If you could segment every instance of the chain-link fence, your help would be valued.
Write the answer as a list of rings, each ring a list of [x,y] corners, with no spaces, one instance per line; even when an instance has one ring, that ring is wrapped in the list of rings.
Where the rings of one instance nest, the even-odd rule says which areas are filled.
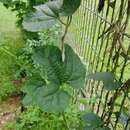
[[[80,8],[73,18],[72,26],[71,26],[69,38],[73,41],[75,49],[78,53],[83,58],[86,63],[88,73],[103,72],[111,72],[115,74],[117,79],[122,83],[122,87],[114,91],[108,91],[104,89],[104,85],[100,82],[91,80],[87,83],[85,91],[86,91],[86,100],[89,100],[89,105],[91,106],[91,110],[98,114],[105,121],[106,125],[109,125],[113,130],[117,130],[120,128],[123,130],[130,130],[130,94],[130,53],[130,24],[129,20],[130,12],[130,0],[83,0]],[[100,8],[104,9],[100,12]]]

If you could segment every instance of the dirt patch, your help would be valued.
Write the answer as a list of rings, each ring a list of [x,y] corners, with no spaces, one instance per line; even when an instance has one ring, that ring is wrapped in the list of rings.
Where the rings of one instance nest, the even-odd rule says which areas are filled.
[[[4,102],[0,104],[0,130],[3,130],[3,126],[7,123],[13,121],[15,118],[15,114],[20,105],[20,98],[18,97],[13,97]]]

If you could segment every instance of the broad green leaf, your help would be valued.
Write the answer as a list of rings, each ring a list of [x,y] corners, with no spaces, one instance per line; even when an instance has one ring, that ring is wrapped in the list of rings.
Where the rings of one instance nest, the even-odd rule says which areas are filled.
[[[115,81],[109,82],[110,81],[106,82],[108,81],[104,82],[104,87],[106,90],[111,91],[115,90],[121,87],[121,84],[117,81],[113,82]]]
[[[59,89],[59,85],[57,85],[53,83],[54,84],[43,85],[39,84],[39,82],[35,80],[35,84],[34,82],[29,82],[24,89],[24,91],[26,94],[26,96],[24,97],[22,102],[24,106],[33,105],[37,106],[42,110],[46,112],[61,112],[65,111],[65,110],[69,104],[69,101],[70,97],[67,92],[60,90]]]
[[[26,93],[25,97],[24,97],[22,102],[24,106],[32,105],[36,104],[36,99],[35,101],[34,93],[38,87],[41,87],[44,83],[44,81],[42,81],[32,78],[34,79],[30,79],[26,84],[22,90],[25,94]]]
[[[47,78],[47,80],[52,82],[58,84],[66,83],[71,85],[74,89],[80,88],[84,86],[85,80],[86,70],[84,65],[81,61],[77,54],[72,50],[70,46],[66,44],[65,47],[65,60],[66,61],[62,62],[62,56],[61,52],[59,48],[54,46],[48,46],[48,45],[41,48],[35,48],[33,55],[33,59],[35,63],[40,64],[44,71],[45,71],[44,74],[46,74]]]
[[[53,8],[52,4],[53,5],[56,5],[52,3],[54,2],[51,3],[50,1],[51,4],[47,3],[43,5],[35,6],[34,8],[37,10],[34,12],[30,13],[25,17],[23,21],[23,25],[24,29],[25,29],[32,32],[43,31],[41,30],[47,29],[51,27],[55,24],[57,23],[56,17],[57,19],[58,15],[56,12],[56,10],[54,11],[54,8],[57,8],[55,7]],[[50,4],[50,8],[49,6]]]
[[[57,19],[58,19],[60,15],[67,16],[71,16],[78,8],[80,6],[81,0],[58,0],[54,1],[48,2],[42,5],[37,6],[33,7],[37,10],[34,12],[30,13],[24,18],[23,23],[23,28],[27,30],[32,32],[36,32],[44,30],[44,29],[48,29],[53,26],[53,25],[57,23]]]
[[[102,123],[101,119],[99,118],[101,117],[99,117],[95,114],[91,112],[90,113],[86,113],[82,118],[82,119],[86,124],[91,126],[96,127],[100,126]]]
[[[85,125],[84,130],[111,130],[107,127],[105,126],[101,126],[104,124],[103,123],[100,117],[95,114],[91,112],[90,113],[86,113],[82,118],[82,119],[84,122],[86,126]]]
[[[26,94],[28,95],[25,95],[22,101],[22,103],[24,106],[35,105],[36,105],[35,98],[34,100],[33,95]]]
[[[95,130],[95,127],[93,126],[86,126],[82,129],[85,130]]]
[[[63,0],[63,4],[60,10],[60,15],[65,16],[69,16],[73,15],[73,14],[79,7],[81,3],[81,0]]]
[[[87,78],[87,79],[91,79],[101,81],[113,81],[115,79],[113,74],[110,72],[96,72],[98,73],[88,75]]]
[[[97,128],[92,125],[90,126],[85,126],[83,130],[110,130],[110,128],[106,127],[101,127]]]
[[[58,47],[54,46],[47,45],[47,46],[42,47],[38,47],[34,49],[33,56],[32,55],[33,60],[35,63],[40,65],[42,69],[44,75],[46,76],[43,76],[48,78],[45,80],[48,80],[54,83],[59,84],[61,83],[62,71],[61,66],[62,68],[62,58],[61,54],[62,56],[60,49]]]
[[[87,126],[83,129],[86,130],[110,130],[110,128],[106,127],[102,127],[96,128],[92,126]]]
[[[56,0],[54,1],[48,2],[46,3],[47,5],[52,11],[55,15],[59,16],[59,11],[62,7],[63,3],[63,0]]]
[[[112,130],[108,127],[99,127],[101,128],[97,128],[94,130]]]
[[[87,79],[91,79],[99,81],[103,81],[104,85],[104,88],[109,91],[115,90],[121,87],[121,84],[117,81],[116,80],[114,74],[113,74],[110,72],[96,72],[98,73],[88,75],[87,78]]]
[[[65,59],[63,67],[64,71],[64,76],[62,77],[65,77],[65,81],[69,83],[72,87],[76,89],[76,88],[80,88],[84,86],[85,82],[86,70],[85,66],[82,62],[79,57],[73,50],[70,46],[66,44],[65,47]]]
[[[47,90],[48,89],[52,88],[50,87],[40,87],[42,88],[38,88],[35,93],[36,96],[35,96],[39,107],[44,111],[47,112],[61,112],[65,111],[65,110],[69,104],[69,101],[70,97],[67,92],[60,90],[58,90],[58,91],[53,88],[52,90]],[[48,91],[48,93],[46,92]]]
[[[33,94],[33,93],[37,88],[42,86],[44,82],[36,80],[29,80],[26,84],[22,90],[24,93],[28,93]]]

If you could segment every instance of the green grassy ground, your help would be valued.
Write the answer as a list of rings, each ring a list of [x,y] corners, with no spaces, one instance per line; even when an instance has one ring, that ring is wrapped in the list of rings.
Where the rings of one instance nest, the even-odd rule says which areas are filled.
[[[23,46],[23,40],[20,32],[16,26],[15,24],[16,20],[15,13],[13,13],[5,8],[0,4],[0,39],[0,101],[4,98],[6,97],[16,90],[16,89],[13,83],[14,78],[16,71],[16,60],[13,56],[13,55],[15,56],[20,51],[22,46]]]

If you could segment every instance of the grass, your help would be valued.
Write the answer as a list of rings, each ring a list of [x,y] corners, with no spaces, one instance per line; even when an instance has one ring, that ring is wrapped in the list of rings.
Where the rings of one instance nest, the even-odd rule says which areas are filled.
[[[17,90],[17,89],[13,83],[13,81],[15,78],[15,74],[17,69],[16,65],[17,63],[15,57],[20,51],[22,47],[24,42],[23,41],[22,36],[19,29],[17,28],[15,24],[16,20],[16,14],[11,12],[8,8],[8,10],[0,4],[0,19],[1,17],[0,24],[0,60],[0,91],[0,101],[4,99],[10,95]]]

